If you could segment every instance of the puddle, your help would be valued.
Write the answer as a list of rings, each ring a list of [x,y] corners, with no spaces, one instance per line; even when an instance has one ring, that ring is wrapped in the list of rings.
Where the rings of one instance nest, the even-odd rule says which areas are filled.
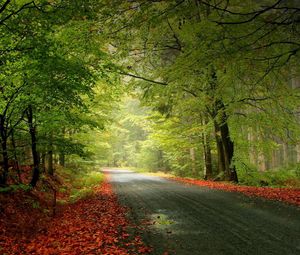
[[[171,225],[173,225],[177,223],[167,215],[162,213],[156,213],[158,214],[153,214],[151,215],[152,225],[158,228],[162,228],[169,227]]]

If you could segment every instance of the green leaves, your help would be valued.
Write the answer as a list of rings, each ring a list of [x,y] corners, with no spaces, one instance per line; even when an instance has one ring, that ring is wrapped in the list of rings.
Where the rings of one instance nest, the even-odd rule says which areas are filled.
[[[150,130],[150,140],[158,144],[175,164],[190,168],[180,157],[190,157],[188,149],[195,147],[200,159],[204,149],[200,144],[206,135],[209,141],[214,165],[218,158],[214,136],[220,136],[219,132],[214,125],[229,125],[231,137],[235,144],[235,159],[248,159],[250,154],[268,153],[277,150],[282,142],[295,143],[299,138],[299,124],[295,113],[299,106],[299,94],[288,85],[299,69],[296,63],[298,47],[294,42],[299,39],[295,32],[293,13],[293,3],[265,1],[263,5],[259,3],[245,3],[240,1],[222,2],[218,4],[180,1],[141,3],[120,3],[112,13],[111,18],[118,16],[115,22],[108,23],[115,31],[109,40],[115,49],[111,52],[115,61],[122,69],[136,75],[136,79],[130,80],[130,85],[140,93],[143,104],[152,108],[154,112]],[[138,79],[138,77],[145,77],[157,81],[162,81],[164,85],[152,83],[145,79]],[[258,137],[258,140],[249,140],[251,135]],[[257,147],[257,152],[253,152],[253,147]]]

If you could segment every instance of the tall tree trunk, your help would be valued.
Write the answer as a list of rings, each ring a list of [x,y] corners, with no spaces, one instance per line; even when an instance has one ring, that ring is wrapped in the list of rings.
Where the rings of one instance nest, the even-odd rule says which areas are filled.
[[[297,152],[296,159],[296,163],[300,163],[300,144],[297,144],[296,147],[296,154]]]
[[[59,163],[63,168],[65,165],[65,155],[62,151],[59,156]]]
[[[217,151],[218,161],[218,173],[221,174],[225,174],[225,163],[223,147],[221,136],[220,128],[217,122],[215,120],[214,122],[214,126],[215,130],[214,131],[216,142]]]
[[[64,149],[60,151],[59,156],[59,163],[63,168],[65,165],[65,154]],[[66,131],[64,127],[62,130],[62,135],[64,139],[65,137]]]
[[[48,173],[49,175],[53,175],[54,174],[53,159],[53,145],[52,141],[53,139],[53,135],[51,131],[49,139],[50,141],[48,155]]]
[[[0,115],[0,132],[1,140],[2,154],[2,158],[3,162],[2,169],[0,177],[0,185],[6,185],[9,168],[9,159],[7,149],[7,133],[5,127],[5,120],[3,115]]]
[[[258,155],[258,163],[259,171],[264,172],[267,170],[266,164],[266,160],[265,156],[263,152],[259,152]]]
[[[53,161],[53,156],[52,145],[49,146],[51,146],[49,151],[48,152],[48,173],[49,175],[53,175],[54,174]]]
[[[35,124],[33,122],[33,113],[32,106],[29,106],[27,110],[27,115],[28,121],[29,131],[31,138],[31,146],[33,162],[33,169],[32,178],[30,184],[33,187],[35,187],[39,179],[40,174],[39,163],[39,155],[37,149],[37,145],[36,128]]]
[[[285,142],[283,142],[283,165],[286,166],[288,165],[289,161],[289,155],[288,144]]]
[[[204,160],[204,170],[203,175],[204,173],[204,179],[211,179],[212,177],[213,172],[212,165],[212,160],[210,143],[210,139],[207,133],[203,132],[202,135],[203,156]],[[207,116],[202,116],[202,125],[205,127],[208,123],[208,121]]]
[[[59,155],[57,154],[53,154],[53,157],[55,165],[57,165],[59,162]]]
[[[215,131],[215,135],[218,154],[218,164],[219,172],[223,173],[225,180],[229,180],[231,181],[238,182],[238,179],[235,167],[232,163],[234,152],[234,144],[232,140],[231,140],[228,123],[228,117],[226,113],[226,108],[221,98],[216,97],[216,93],[218,85],[218,80],[216,72],[214,68],[215,67],[211,67],[210,72],[210,92],[209,94],[212,99],[213,103],[208,111],[213,119]]]
[[[212,179],[213,170],[212,167],[212,160],[210,144],[209,140],[206,134],[202,135],[204,136],[203,146],[204,152],[204,157],[205,167],[204,178],[210,180],[208,179]]]
[[[195,177],[197,174],[196,168],[196,164],[195,149],[194,148],[190,148],[189,150],[191,162],[192,173]]]
[[[41,163],[42,169],[41,169],[44,173],[46,170],[46,152],[42,152],[41,155]]]
[[[158,165],[159,169],[164,169],[164,165],[163,152],[162,150],[158,150]]]
[[[225,170],[227,179],[231,181],[238,182],[238,179],[236,169],[234,165],[232,165],[232,161],[234,154],[234,144],[230,137],[229,128],[227,121],[227,117],[225,116],[226,121],[222,123],[220,127],[221,129],[221,135],[223,148],[225,163]]]
[[[224,103],[220,100],[216,100],[214,114],[214,121],[215,133],[218,155],[218,162],[219,172],[224,173],[225,180],[233,181],[238,182],[237,172],[234,165],[232,165],[232,161],[234,154],[234,144],[232,140],[231,140],[228,123],[228,118],[225,111],[225,107]],[[220,117],[217,119],[215,118]]]
[[[11,136],[11,142],[13,149],[14,161],[15,161],[14,165],[17,171],[19,182],[22,183],[21,175],[18,159],[17,154],[16,145],[14,137],[14,132],[12,129]]]
[[[253,145],[255,142],[255,137],[253,133],[253,129],[249,127],[247,135],[247,140],[248,140],[250,144],[249,151],[249,161],[252,165],[257,166],[257,153],[255,147]]]
[[[3,168],[0,179],[0,185],[6,185],[7,179],[9,168],[9,159],[7,151],[7,141],[6,139],[1,141],[2,150],[3,164]]]

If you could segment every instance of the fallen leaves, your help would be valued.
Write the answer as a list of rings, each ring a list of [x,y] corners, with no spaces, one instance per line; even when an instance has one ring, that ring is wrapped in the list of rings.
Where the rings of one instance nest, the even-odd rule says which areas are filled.
[[[240,192],[248,196],[256,196],[261,197],[272,200],[277,200],[285,202],[296,205],[300,206],[300,189],[281,188],[259,187],[247,186],[243,186],[235,185],[230,183],[199,180],[177,177],[168,177],[168,179],[178,181],[189,184],[208,187],[209,188],[223,190],[233,192]]]
[[[0,235],[0,253],[8,255],[19,255],[23,254],[40,255],[50,255],[63,254],[74,255],[91,254],[124,255],[130,254],[134,255],[150,253],[151,249],[143,244],[140,236],[131,236],[127,231],[129,223],[126,217],[127,209],[119,205],[117,201],[117,197],[113,194],[111,186],[106,180],[102,185],[95,190],[96,195],[69,205],[64,205],[64,209],[48,224],[47,229],[34,233],[30,237],[26,236],[17,238],[12,235]]]

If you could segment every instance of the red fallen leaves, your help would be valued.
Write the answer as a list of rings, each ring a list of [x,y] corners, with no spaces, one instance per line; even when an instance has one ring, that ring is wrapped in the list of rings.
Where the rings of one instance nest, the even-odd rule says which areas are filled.
[[[70,205],[66,205],[63,211],[53,219],[45,229],[41,230],[33,236],[25,236],[17,238],[11,235],[1,234],[0,239],[0,254],[13,255],[21,255],[25,254],[38,255],[65,255],[101,254],[104,255],[125,255],[129,254],[136,255],[149,253],[151,249],[145,246],[139,236],[131,236],[125,231],[130,224],[126,218],[126,208],[122,207],[118,204],[116,196],[113,194],[110,183],[104,182],[101,186],[96,189],[96,196],[85,199]]]
[[[169,177],[169,179],[195,185],[201,186],[205,186],[210,188],[215,189],[223,190],[233,192],[239,192],[243,193],[248,196],[257,196],[272,200],[277,200],[285,202],[296,205],[300,206],[300,189],[278,188],[262,187],[244,186],[240,186],[228,183],[200,180],[195,180],[186,178],[174,177]]]

